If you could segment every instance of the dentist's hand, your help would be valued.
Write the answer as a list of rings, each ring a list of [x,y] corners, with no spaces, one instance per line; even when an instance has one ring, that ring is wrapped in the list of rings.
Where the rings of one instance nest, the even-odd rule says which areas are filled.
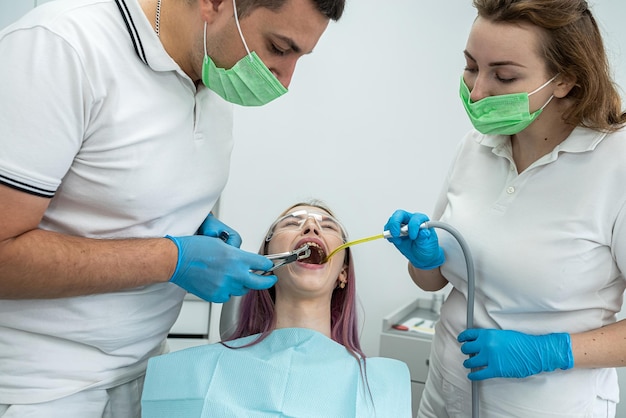
[[[410,262],[414,266],[423,270],[428,270],[436,268],[442,265],[445,260],[444,252],[439,245],[437,235],[433,228],[423,229],[419,226],[430,219],[426,215],[419,213],[412,213],[402,210],[396,210],[389,219],[383,230],[390,231],[392,237],[388,240],[393,243],[396,247]],[[408,236],[400,237],[400,230],[403,225],[408,225]]]
[[[468,374],[469,380],[482,380],[496,377],[513,378],[522,378],[543,372],[548,372],[558,369],[567,370],[574,366],[570,335],[566,333],[554,333],[543,335],[531,335],[509,330],[483,329],[467,329],[458,335],[458,341],[462,343],[461,350],[464,354],[474,355],[463,362],[464,367],[471,369],[475,368],[479,369]]]
[[[177,245],[178,253],[178,258],[175,271],[169,281],[207,301],[220,303],[225,302],[232,296],[242,296],[251,289],[258,290],[268,288],[274,285],[277,279],[276,275],[264,275],[253,273],[266,271],[273,267],[273,262],[264,256],[240,250],[241,238],[238,233],[209,214],[198,231],[199,235],[179,237],[165,236]]]
[[[241,246],[242,240],[239,234],[233,229],[223,223],[212,214],[210,213],[203,222],[197,232],[198,235],[203,235],[211,237],[218,237],[228,244],[238,248]]]

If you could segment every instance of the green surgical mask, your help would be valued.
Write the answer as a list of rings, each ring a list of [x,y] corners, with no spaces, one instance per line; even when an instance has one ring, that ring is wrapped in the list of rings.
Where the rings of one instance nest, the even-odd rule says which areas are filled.
[[[235,0],[233,0],[235,21],[245,48],[248,54],[241,59],[230,69],[218,68],[206,52],[206,21],[204,28],[204,57],[202,69],[202,81],[207,87],[229,102],[244,106],[259,106],[264,105],[286,93],[287,90],[254,52],[250,52],[242,33],[237,14]]]
[[[489,96],[475,102],[471,102],[469,89],[461,76],[460,96],[465,109],[475,129],[484,134],[507,135],[511,135],[519,133],[531,124],[548,104],[552,100],[553,96],[539,109],[531,114],[529,108],[529,96],[541,90],[556,78],[558,74],[530,93],[519,93],[494,96]]]

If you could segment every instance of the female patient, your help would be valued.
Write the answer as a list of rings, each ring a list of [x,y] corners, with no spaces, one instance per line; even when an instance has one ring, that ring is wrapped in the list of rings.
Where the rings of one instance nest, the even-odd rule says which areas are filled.
[[[411,416],[409,372],[405,364],[396,360],[380,358],[365,358],[358,339],[354,267],[349,249],[343,250],[324,263],[325,255],[348,240],[345,230],[328,209],[318,202],[296,204],[288,209],[270,226],[260,252],[264,255],[292,251],[307,243],[311,251],[310,257],[275,269],[278,280],[275,286],[267,290],[250,292],[241,299],[239,321],[234,334],[220,344],[192,348],[153,358],[149,363],[142,401],[143,417],[265,416],[386,417],[407,417]]]

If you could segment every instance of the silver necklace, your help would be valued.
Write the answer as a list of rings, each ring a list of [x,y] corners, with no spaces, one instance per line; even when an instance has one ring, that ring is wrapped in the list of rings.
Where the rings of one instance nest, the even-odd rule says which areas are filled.
[[[155,31],[158,38],[160,35],[160,20],[161,4],[161,0],[157,0],[156,12],[155,21]]]

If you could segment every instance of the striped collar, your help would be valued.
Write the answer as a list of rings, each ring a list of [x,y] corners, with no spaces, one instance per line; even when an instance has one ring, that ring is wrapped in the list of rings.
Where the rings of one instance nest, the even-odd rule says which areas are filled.
[[[121,14],[132,42],[133,42],[133,46],[138,57],[148,66],[148,63],[145,51],[140,37],[132,15],[125,0],[115,0],[115,4],[116,3]]]

